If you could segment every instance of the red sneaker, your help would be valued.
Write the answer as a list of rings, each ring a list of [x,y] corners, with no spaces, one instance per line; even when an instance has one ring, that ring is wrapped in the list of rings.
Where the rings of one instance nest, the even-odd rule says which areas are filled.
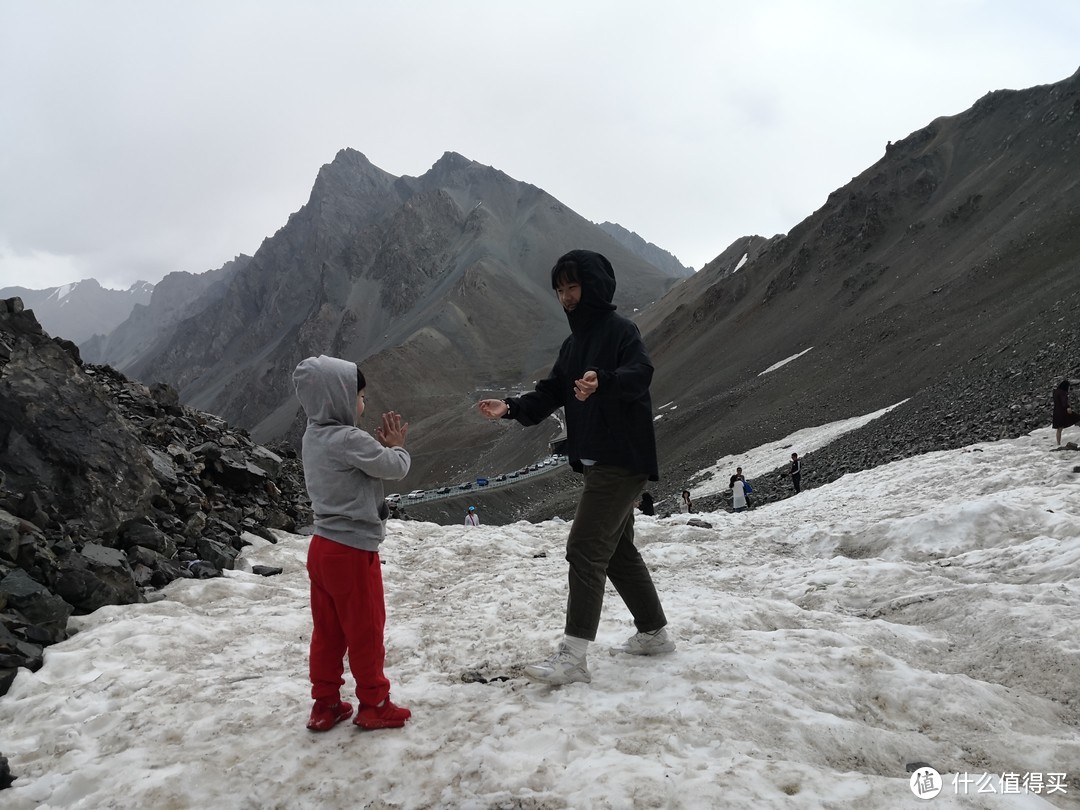
[[[375,706],[361,705],[352,723],[363,729],[372,730],[386,728],[395,728],[402,727],[411,716],[411,712],[408,708],[398,707],[387,698],[382,704]]]
[[[329,730],[338,723],[349,718],[353,713],[353,708],[351,704],[340,700],[321,699],[314,702],[307,725],[307,729],[320,732]]]

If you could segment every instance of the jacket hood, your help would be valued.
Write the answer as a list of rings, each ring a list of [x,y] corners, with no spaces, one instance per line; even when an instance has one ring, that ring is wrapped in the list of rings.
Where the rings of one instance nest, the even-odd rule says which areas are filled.
[[[601,254],[586,250],[573,250],[560,257],[552,271],[552,284],[555,288],[556,277],[561,265],[572,264],[575,268],[581,288],[581,300],[574,310],[566,313],[573,334],[579,334],[590,329],[597,322],[617,308],[612,302],[616,288],[616,281],[613,268],[609,260]]]
[[[293,383],[298,397],[310,423],[355,426],[357,402],[357,365],[352,362],[324,355],[309,357],[299,363],[293,373]]]

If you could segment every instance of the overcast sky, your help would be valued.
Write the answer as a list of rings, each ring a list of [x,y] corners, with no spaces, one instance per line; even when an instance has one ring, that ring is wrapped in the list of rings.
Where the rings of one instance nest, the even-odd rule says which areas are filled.
[[[469,2],[330,2],[97,0],[93,3],[0,1],[0,284],[42,288],[91,277],[116,288],[178,270],[203,273],[242,253],[253,254],[306,201],[316,174],[343,147],[355,148],[391,174],[419,176],[450,150],[542,188],[591,221],[616,221],[698,269],[741,235],[785,233],[884,153],[884,147],[941,116],[959,114],[991,89],[1019,89],[1063,80],[1080,68],[1080,4],[1072,0],[882,0],[780,0]]]

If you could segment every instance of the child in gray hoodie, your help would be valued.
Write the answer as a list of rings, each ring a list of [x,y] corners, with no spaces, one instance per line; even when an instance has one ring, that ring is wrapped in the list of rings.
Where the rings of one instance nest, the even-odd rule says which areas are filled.
[[[315,531],[308,549],[307,565],[311,586],[311,608],[314,627],[310,644],[309,669],[314,705],[306,728],[323,732],[353,715],[353,706],[340,699],[346,652],[360,705],[353,723],[364,729],[402,727],[412,712],[396,705],[389,700],[390,684],[383,671],[385,608],[379,548],[384,537],[387,512],[382,479],[400,480],[410,471],[411,458],[405,447],[408,426],[396,412],[385,412],[374,436],[356,426],[364,411],[366,381],[358,367],[352,362],[323,355],[302,360],[293,373],[293,383],[308,420],[301,445],[306,485],[313,509]]]

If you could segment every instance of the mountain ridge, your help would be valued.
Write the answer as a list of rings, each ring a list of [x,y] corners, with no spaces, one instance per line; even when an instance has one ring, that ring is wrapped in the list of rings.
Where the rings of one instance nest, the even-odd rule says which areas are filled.
[[[1080,209],[1079,167],[1067,159],[1076,142],[1075,120],[1080,113],[1080,71],[1068,80],[1027,90],[990,92],[961,114],[941,117],[891,145],[879,160],[829,196],[825,204],[782,237],[773,238],[735,274],[718,267],[697,273],[694,300],[683,301],[677,287],[648,314],[644,330],[658,368],[653,387],[660,401],[677,400],[678,411],[658,424],[661,438],[680,451],[673,466],[689,470],[701,460],[781,438],[796,427],[867,413],[911,397],[916,409],[921,394],[942,385],[951,390],[984,390],[963,379],[965,369],[974,364],[993,369],[1001,364],[999,337],[1046,321],[1047,343],[1062,342],[1060,302],[1073,300],[1080,276],[1080,237],[1074,225]],[[1040,386],[1072,372],[1076,360],[1059,355],[1038,370]],[[814,347],[776,375],[758,376],[767,366]],[[1008,407],[991,391],[987,403],[963,403],[969,408]],[[931,421],[946,438],[952,433],[946,419]],[[720,359],[703,350],[706,345],[725,347]],[[903,414],[889,414],[880,424],[903,420]],[[947,415],[957,407],[934,402]]]
[[[420,177],[392,177],[354,149],[343,149],[318,172],[307,202],[193,313],[173,323],[168,334],[135,357],[116,364],[119,370],[136,378],[166,381],[177,388],[185,404],[216,413],[249,430],[259,441],[298,437],[303,425],[291,386],[291,370],[303,356],[330,352],[362,362],[372,386],[371,405],[419,415],[414,457],[415,477],[452,474],[455,462],[446,448],[492,441],[479,424],[461,423],[456,416],[464,394],[485,387],[519,386],[553,357],[565,329],[565,318],[550,288],[549,269],[556,255],[586,243],[614,258],[621,270],[616,300],[629,310],[644,307],[678,280],[624,248],[610,236],[539,188],[453,152],[446,152]],[[112,363],[116,356],[97,352],[91,359]],[[541,447],[547,437],[524,442]]]
[[[34,311],[43,328],[50,333],[78,343],[88,340],[100,332],[111,332],[128,317],[135,306],[145,304],[149,301],[155,286],[147,281],[137,281],[124,290],[117,290],[104,287],[95,279],[90,278],[68,284],[36,290],[18,286],[0,288],[0,300],[19,297],[26,307]]]

